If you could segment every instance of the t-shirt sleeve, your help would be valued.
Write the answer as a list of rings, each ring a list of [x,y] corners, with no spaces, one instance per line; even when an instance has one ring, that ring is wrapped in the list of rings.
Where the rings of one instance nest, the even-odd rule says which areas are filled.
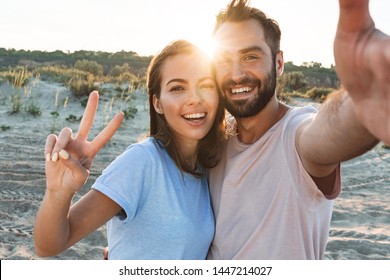
[[[295,138],[297,129],[307,118],[314,118],[317,111],[313,106],[307,106],[296,110],[286,124],[283,137],[284,148],[286,151],[287,160],[289,161],[290,173],[296,182],[296,186],[300,188],[296,190],[302,200],[314,207],[315,207],[317,199],[335,199],[339,194],[341,189],[340,166],[336,169],[336,178],[332,193],[326,197],[318,188],[311,176],[304,168],[297,150],[296,151]]]
[[[127,215],[126,219],[131,219],[135,216],[138,206],[145,198],[149,189],[150,183],[148,180],[151,176],[146,176],[147,172],[149,175],[152,161],[150,153],[145,148],[137,144],[135,144],[128,147],[124,153],[119,156],[105,169],[92,186],[92,188],[104,194],[121,206]]]

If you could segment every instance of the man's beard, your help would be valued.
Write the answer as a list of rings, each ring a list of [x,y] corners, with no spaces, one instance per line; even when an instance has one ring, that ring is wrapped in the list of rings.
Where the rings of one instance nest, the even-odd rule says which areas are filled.
[[[223,102],[225,107],[229,112],[232,115],[237,118],[245,118],[252,117],[256,115],[264,109],[274,95],[276,86],[276,71],[274,67],[269,71],[263,83],[260,80],[248,77],[243,79],[239,84],[244,86],[247,85],[251,85],[251,87],[257,86],[258,90],[253,100],[237,100],[229,101],[225,93],[223,96]],[[225,91],[230,88],[231,84],[235,84],[232,80],[224,82],[222,86],[222,91]]]

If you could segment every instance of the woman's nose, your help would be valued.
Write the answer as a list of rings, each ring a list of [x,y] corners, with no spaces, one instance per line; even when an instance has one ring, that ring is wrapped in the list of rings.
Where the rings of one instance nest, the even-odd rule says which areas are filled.
[[[187,104],[190,105],[195,105],[200,103],[202,99],[201,96],[200,92],[197,89],[193,89],[188,92],[188,97]]]

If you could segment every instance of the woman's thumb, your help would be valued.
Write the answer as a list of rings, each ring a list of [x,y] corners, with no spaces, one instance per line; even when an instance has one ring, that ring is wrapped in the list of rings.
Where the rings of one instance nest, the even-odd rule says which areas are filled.
[[[63,149],[59,152],[59,156],[61,159],[63,164],[71,170],[76,171],[76,174],[80,174],[83,177],[88,177],[89,173],[87,169],[81,165],[79,161],[75,160],[71,157],[70,156],[68,152]]]
[[[69,155],[68,152],[62,149],[59,153],[59,155],[62,159],[67,160],[69,159]]]

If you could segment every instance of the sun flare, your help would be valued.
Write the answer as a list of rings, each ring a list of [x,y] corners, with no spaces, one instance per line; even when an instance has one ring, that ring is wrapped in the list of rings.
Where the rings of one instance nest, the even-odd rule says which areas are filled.
[[[211,36],[209,37],[205,36],[204,38],[198,38],[193,40],[192,42],[205,52],[211,59],[215,50],[216,45],[214,40],[213,40]]]

